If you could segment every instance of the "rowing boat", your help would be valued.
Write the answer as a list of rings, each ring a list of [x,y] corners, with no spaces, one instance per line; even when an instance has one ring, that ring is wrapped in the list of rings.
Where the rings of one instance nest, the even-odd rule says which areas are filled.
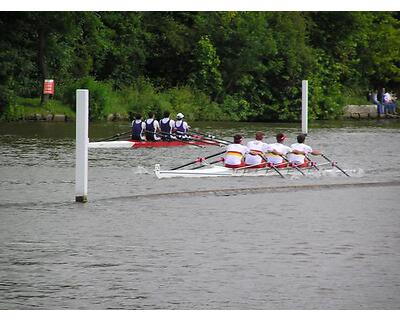
[[[176,170],[161,170],[160,165],[156,163],[154,171],[156,176],[158,179],[165,178],[190,177],[221,177],[234,176],[238,177],[243,176],[267,176],[278,175],[275,171],[270,168],[254,169],[256,168],[238,169],[234,169],[225,167],[218,165],[210,165],[203,168],[192,170],[194,169]],[[292,168],[280,170],[283,172],[288,173],[296,173]]]
[[[258,176],[278,176],[278,174],[282,175],[301,175],[307,172],[317,172],[311,167],[301,169],[290,167],[280,169],[266,168],[253,168],[249,167],[233,169],[218,165],[205,165],[204,167],[195,169],[167,170],[161,170],[160,164],[156,164],[154,171],[156,177],[160,179],[165,178],[173,178],[182,177],[186,178],[191,177],[240,177],[247,176],[251,177]],[[331,167],[331,162],[326,162],[318,165],[318,167]],[[325,174],[332,173],[331,170],[325,170]],[[339,172],[336,169],[335,172]]]
[[[125,141],[113,141],[91,142],[89,144],[89,148],[163,148],[170,147],[195,146],[220,146],[219,142],[207,141],[196,141],[192,140],[186,141],[175,140],[169,141],[141,141],[127,140]]]

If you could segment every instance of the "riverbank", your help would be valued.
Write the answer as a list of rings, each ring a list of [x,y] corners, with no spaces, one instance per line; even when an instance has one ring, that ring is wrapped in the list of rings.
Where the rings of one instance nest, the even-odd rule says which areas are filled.
[[[15,105],[7,109],[7,111],[0,115],[0,121],[19,121],[23,120],[30,121],[49,121],[60,122],[75,121],[76,117],[75,112],[71,106],[58,100],[52,99],[48,101],[45,105],[41,105],[40,98],[18,98]],[[373,119],[378,117],[376,105],[371,105],[367,104],[357,105],[344,105],[341,119]],[[99,121],[128,121],[132,120],[132,113],[119,106],[117,107],[112,107],[104,118]],[[216,121],[240,121],[237,119],[230,119],[229,115],[226,119],[213,119]],[[400,118],[398,115],[382,115],[381,118]],[[188,120],[194,120],[189,115]]]

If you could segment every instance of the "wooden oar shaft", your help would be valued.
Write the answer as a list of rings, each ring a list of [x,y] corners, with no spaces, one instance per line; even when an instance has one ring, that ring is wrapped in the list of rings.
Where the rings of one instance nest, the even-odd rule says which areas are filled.
[[[348,174],[342,169],[338,166],[337,165],[335,162],[331,161],[328,157],[323,154],[321,154],[322,157],[328,161],[332,163],[331,164],[341,171],[344,174],[348,177],[350,177],[350,175]]]

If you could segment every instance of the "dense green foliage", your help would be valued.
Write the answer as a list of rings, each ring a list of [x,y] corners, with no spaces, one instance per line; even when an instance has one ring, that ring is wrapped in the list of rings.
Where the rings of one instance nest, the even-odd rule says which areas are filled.
[[[399,93],[400,85],[400,14],[391,12],[0,12],[0,117],[6,118],[19,117],[21,98],[37,98],[41,96],[43,79],[55,78],[56,88],[54,100],[69,105],[72,111],[75,106],[75,89],[87,87],[90,91],[90,115],[92,119],[102,119],[112,112],[127,116],[137,112],[145,113],[151,110],[161,113],[165,110],[184,113],[190,120],[293,120],[299,118],[301,102],[301,80],[309,79],[309,101],[310,117],[322,119],[339,117],[345,104],[363,100],[367,90],[383,88]],[[46,97],[42,96],[42,103],[46,104]]]

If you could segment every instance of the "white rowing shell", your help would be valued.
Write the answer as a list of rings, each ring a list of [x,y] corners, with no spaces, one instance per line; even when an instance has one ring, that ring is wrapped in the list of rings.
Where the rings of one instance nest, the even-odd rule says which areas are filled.
[[[264,169],[249,169],[245,170],[237,169],[233,169],[220,166],[213,166],[213,165],[198,169],[194,170],[187,169],[185,170],[161,170],[159,164],[155,164],[155,170],[154,170],[156,177],[160,179],[162,178],[185,177],[212,177],[235,176],[256,176],[277,175],[276,172],[270,170]]]
[[[135,143],[136,142],[128,141],[106,141],[102,142],[90,142],[89,144],[89,148],[132,148]]]

